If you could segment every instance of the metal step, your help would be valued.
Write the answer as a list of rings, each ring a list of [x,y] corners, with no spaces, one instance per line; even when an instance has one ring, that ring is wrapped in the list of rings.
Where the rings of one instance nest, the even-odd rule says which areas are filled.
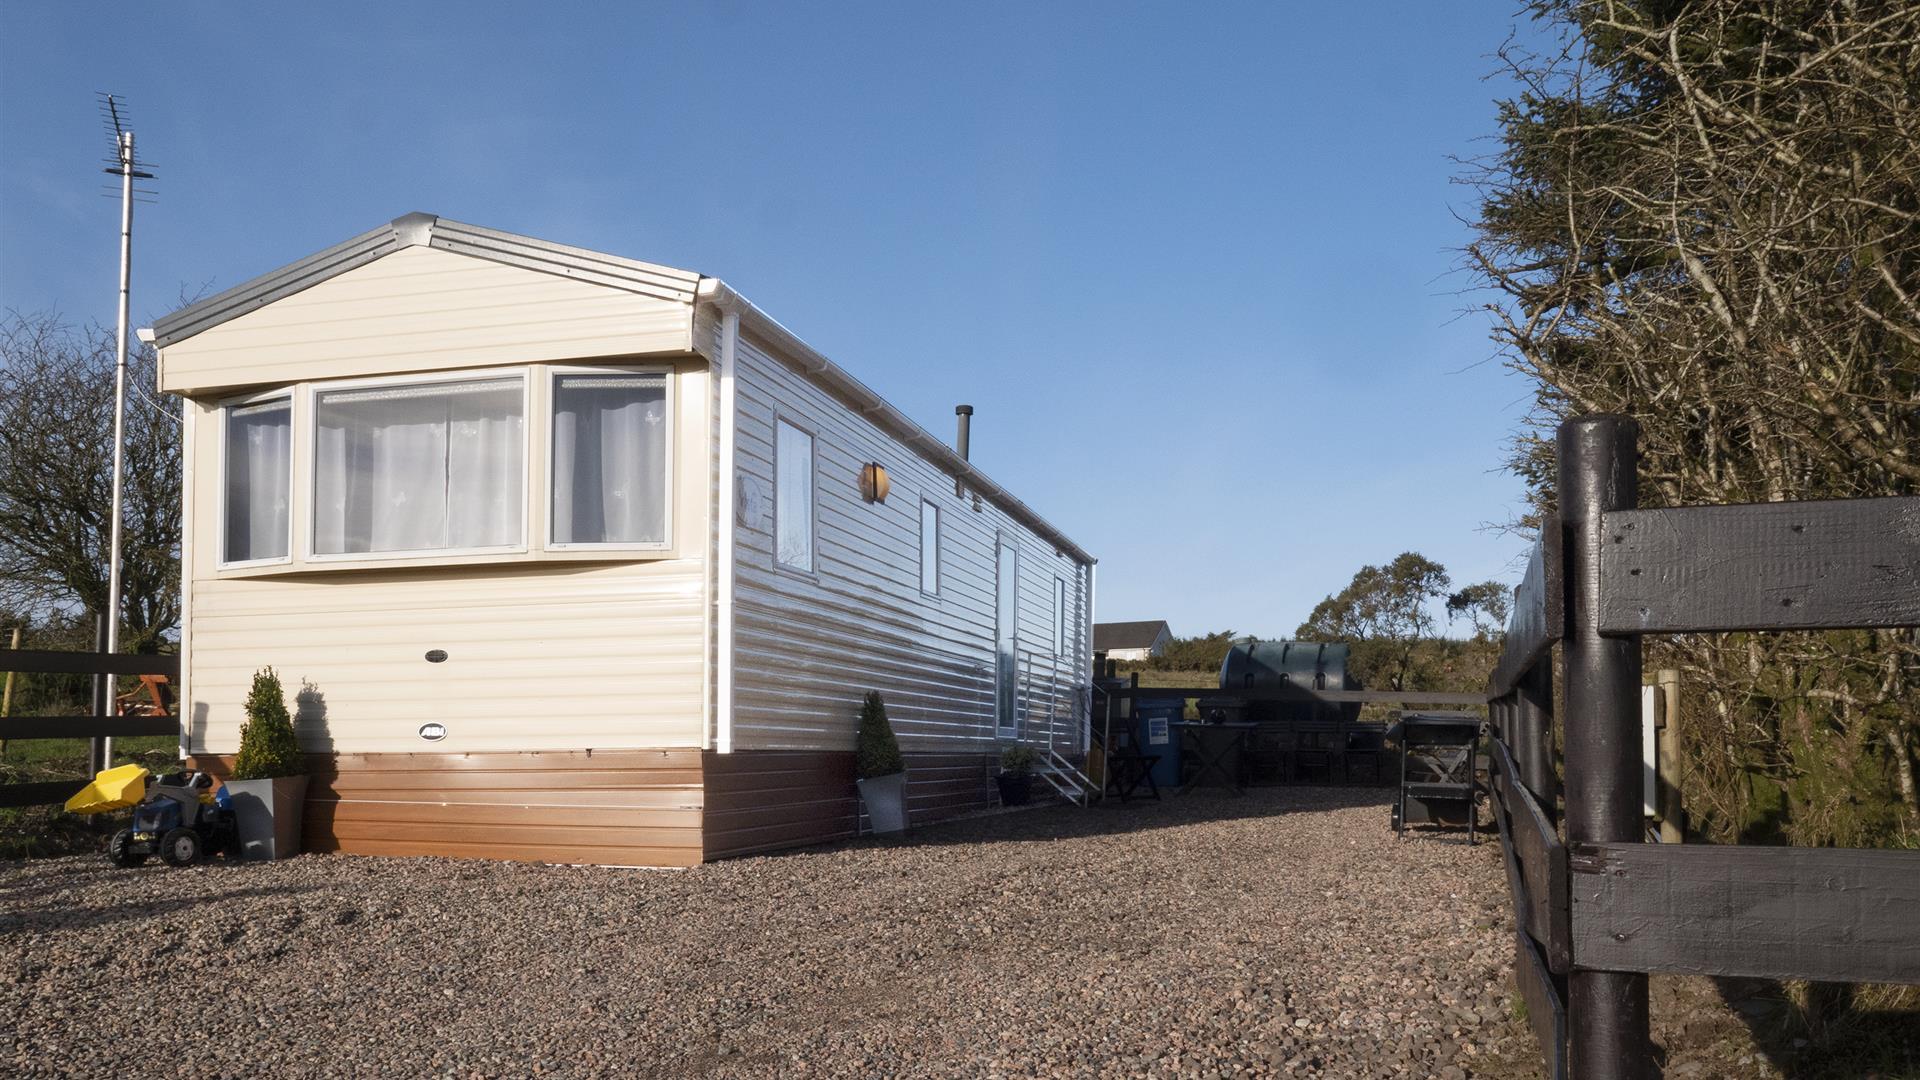
[[[1101,794],[1100,788],[1088,777],[1068,760],[1049,748],[1044,754],[1042,767],[1035,771],[1044,779],[1062,796],[1082,807],[1087,806]]]

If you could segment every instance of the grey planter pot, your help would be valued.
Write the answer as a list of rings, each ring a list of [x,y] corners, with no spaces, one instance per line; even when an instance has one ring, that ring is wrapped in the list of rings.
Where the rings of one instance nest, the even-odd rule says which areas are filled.
[[[906,792],[906,774],[902,772],[886,776],[857,780],[861,797],[866,806],[873,832],[877,834],[903,833],[908,827],[908,818]]]
[[[309,777],[295,777],[227,782],[225,787],[232,800],[241,856],[248,859],[268,860],[300,854],[303,808]]]

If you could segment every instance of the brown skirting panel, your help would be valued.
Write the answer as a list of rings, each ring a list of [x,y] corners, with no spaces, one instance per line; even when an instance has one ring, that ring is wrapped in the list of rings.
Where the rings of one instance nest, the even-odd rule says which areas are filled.
[[[759,750],[704,754],[706,789],[704,851],[708,860],[844,839],[868,828],[855,789],[853,751]],[[909,815],[916,826],[996,805],[998,795],[992,777],[997,770],[997,753],[907,754]]]
[[[933,754],[913,753],[905,755],[908,771],[908,799],[911,822],[915,825],[927,824],[947,818],[992,807],[998,804],[998,790],[993,778],[998,771],[999,753],[991,752]]]
[[[442,754],[422,753],[311,755],[304,833],[305,850],[375,855],[440,856],[588,864],[683,867],[697,865],[702,859],[702,763],[699,749]],[[230,770],[231,757],[201,757],[189,763],[222,777]]]
[[[712,859],[829,841],[854,835],[858,807],[854,778],[853,752],[764,750],[727,753],[708,752],[702,757],[707,782],[703,833],[705,858]]]

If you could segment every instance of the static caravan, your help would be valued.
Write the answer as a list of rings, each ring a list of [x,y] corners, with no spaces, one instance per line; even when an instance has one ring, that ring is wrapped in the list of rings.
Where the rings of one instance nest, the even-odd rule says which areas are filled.
[[[883,693],[908,761],[910,809],[919,823],[993,804],[996,755],[1013,740],[1075,756],[1085,750],[1094,559],[1028,507],[718,279],[413,213],[156,322],[160,390],[182,397],[185,426],[182,754],[217,772],[231,762],[251,674],[271,664],[288,684],[310,770],[307,849],[669,867],[851,835],[861,826],[852,772],[858,704],[868,689]]]

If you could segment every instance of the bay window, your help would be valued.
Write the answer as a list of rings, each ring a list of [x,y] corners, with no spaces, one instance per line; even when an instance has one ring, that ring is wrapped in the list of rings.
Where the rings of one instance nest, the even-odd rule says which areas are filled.
[[[514,548],[524,543],[525,425],[525,379],[518,376],[321,390],[315,394],[315,455],[313,471],[313,552],[320,556],[422,551]]]
[[[285,560],[289,557],[291,489],[291,398],[281,397],[224,407],[223,413],[222,482],[224,524],[220,562],[230,564]]]
[[[551,543],[556,546],[611,545],[665,547],[669,540],[669,515],[671,424],[668,375],[664,372],[562,373],[554,373],[552,386]]]

